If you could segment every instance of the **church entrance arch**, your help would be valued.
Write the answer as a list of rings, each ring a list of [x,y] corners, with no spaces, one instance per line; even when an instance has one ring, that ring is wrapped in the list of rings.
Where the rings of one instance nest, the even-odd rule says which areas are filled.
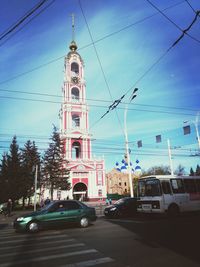
[[[76,184],[75,184],[73,188],[73,198],[80,201],[84,201],[87,200],[88,195],[87,194],[87,187],[84,183],[80,182]]]

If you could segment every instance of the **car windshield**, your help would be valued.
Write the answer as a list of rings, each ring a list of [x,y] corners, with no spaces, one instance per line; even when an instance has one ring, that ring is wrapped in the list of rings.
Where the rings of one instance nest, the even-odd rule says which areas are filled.
[[[116,202],[114,203],[118,205],[119,205],[124,203],[125,201],[125,199],[123,198],[121,199],[120,199]]]
[[[55,202],[50,202],[50,203],[40,209],[41,211],[45,211],[49,209],[54,203]]]
[[[148,179],[150,180],[145,180],[139,181],[139,188],[138,186],[139,191],[139,195],[140,197],[147,196],[159,196],[161,195],[160,184],[159,180],[157,179]]]

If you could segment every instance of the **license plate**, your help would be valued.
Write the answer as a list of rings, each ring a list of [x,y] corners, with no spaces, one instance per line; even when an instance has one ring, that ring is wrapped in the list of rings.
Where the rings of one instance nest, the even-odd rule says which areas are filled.
[[[152,205],[150,204],[143,204],[142,207],[143,210],[151,210],[152,209]]]

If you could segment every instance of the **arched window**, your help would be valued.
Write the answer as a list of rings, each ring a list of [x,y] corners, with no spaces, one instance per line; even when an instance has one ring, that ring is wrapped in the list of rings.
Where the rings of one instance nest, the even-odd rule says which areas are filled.
[[[79,101],[79,89],[75,87],[73,87],[71,91],[72,101],[75,102]]]
[[[81,158],[81,146],[79,142],[73,142],[72,147],[72,158]]]
[[[74,61],[71,65],[71,71],[73,76],[78,76],[79,72],[79,65],[75,62]]]
[[[80,119],[79,115],[75,114],[73,114],[72,117],[72,126],[73,128],[80,127]]]

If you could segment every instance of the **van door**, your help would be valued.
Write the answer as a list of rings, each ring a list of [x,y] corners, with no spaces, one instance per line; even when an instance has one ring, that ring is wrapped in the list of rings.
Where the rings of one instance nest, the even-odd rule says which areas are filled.
[[[160,208],[163,209],[165,211],[167,211],[169,206],[173,201],[173,196],[169,180],[161,180],[161,185],[163,196],[163,207]]]
[[[170,180],[171,184],[174,198],[174,202],[179,206],[181,212],[182,211],[186,211],[188,210],[189,196],[189,195],[185,193],[184,185],[183,184],[183,180],[181,179],[172,179]]]

